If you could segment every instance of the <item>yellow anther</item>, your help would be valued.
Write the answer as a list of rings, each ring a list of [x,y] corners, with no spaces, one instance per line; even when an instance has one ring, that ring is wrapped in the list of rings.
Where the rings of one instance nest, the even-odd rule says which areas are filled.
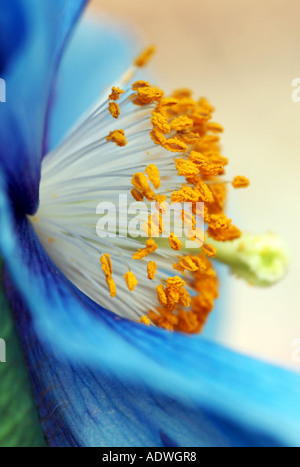
[[[198,243],[202,246],[204,244],[205,240],[205,235],[203,231],[198,228],[194,229],[190,229],[188,233],[190,240],[194,241]]]
[[[120,110],[119,105],[115,102],[110,102],[109,105],[109,111],[114,118],[116,119],[118,118],[120,114]]]
[[[122,147],[126,145],[127,143],[127,139],[126,139],[124,130],[120,129],[121,130],[115,130],[110,132],[108,136],[106,138],[107,141],[110,141],[116,143],[116,145]]]
[[[196,225],[196,219],[194,215],[188,211],[182,210],[181,213],[181,218],[183,222],[185,227],[195,227]],[[202,210],[201,212],[197,212],[197,214],[199,217],[201,213],[202,215]]]
[[[190,177],[194,175],[198,175],[199,171],[199,169],[197,165],[191,161],[190,160],[180,159],[176,159],[175,162],[176,168],[178,172],[178,175],[186,177]]]
[[[182,132],[184,133],[177,133],[177,136],[180,140],[188,145],[193,145],[201,141],[201,135],[200,137],[199,133],[187,132],[188,133]]]
[[[132,88],[133,91],[137,91],[140,88],[147,87],[151,87],[149,83],[146,81],[140,80],[133,83]]]
[[[223,127],[219,124],[214,122],[211,122],[207,124],[207,130],[209,131],[219,133],[217,132],[222,132],[224,131]]]
[[[203,109],[211,113],[215,111],[215,109],[211,104],[207,98],[203,97],[198,100],[198,106]]]
[[[137,91],[137,96],[133,99],[133,103],[137,105],[146,105],[151,103],[158,102],[161,100],[164,95],[164,93],[160,88],[156,87],[151,87],[146,86],[144,87],[139,87]]]
[[[158,247],[155,242],[155,241],[151,238],[146,241],[146,245],[144,248],[140,249],[135,253],[133,255],[133,259],[136,260],[142,259],[146,257],[150,254],[154,252],[155,252]]]
[[[173,234],[175,233],[171,233],[169,237],[168,236],[169,243],[171,248],[177,251],[179,251],[182,247],[182,243],[178,238],[178,237]]]
[[[183,270],[187,270],[193,272],[197,271],[200,269],[204,271],[206,268],[205,262],[204,264],[199,257],[190,255],[191,256],[184,256],[180,258],[179,262],[180,266]]]
[[[235,176],[232,182],[232,186],[235,188],[244,188],[248,186],[249,186],[250,182],[246,177],[242,176]]]
[[[150,186],[147,178],[145,174],[141,172],[138,172],[133,176],[131,181],[133,185],[136,189],[137,190],[150,201],[153,201],[155,198],[155,194],[153,190],[152,190]]]
[[[188,88],[181,88],[174,91],[173,91],[172,95],[176,98],[180,99],[185,98],[190,98],[192,95],[192,91]]]
[[[189,177],[188,181],[193,185],[195,186],[194,191],[194,197],[198,196],[198,197],[197,201],[202,202],[211,203],[214,201],[214,197],[212,192],[210,188],[204,183],[200,177]],[[183,189],[186,193],[188,190],[186,189],[191,187],[183,188],[182,186],[182,191]],[[188,201],[192,202],[192,198],[187,200]]]
[[[178,203],[187,202],[198,202],[200,199],[200,192],[196,189],[192,187],[183,184],[181,189],[177,191],[174,191],[171,196],[171,201],[174,202],[180,202]]]
[[[187,145],[183,142],[181,141],[177,138],[169,138],[171,139],[167,139],[164,144],[164,148],[172,152],[186,152],[188,149]]]
[[[118,87],[112,87],[111,94],[109,95],[109,99],[115,101],[119,99],[121,94],[125,92],[125,91],[121,89]]]
[[[236,227],[232,223],[231,219],[228,219],[225,214],[214,214],[210,216],[209,221],[209,227],[207,231],[208,235],[214,239],[218,241],[230,241],[240,237],[242,232]]]
[[[167,140],[164,134],[158,127],[154,127],[152,131],[151,130],[150,135],[155,144],[161,145],[163,148]]]
[[[150,181],[153,185],[155,189],[158,189],[160,187],[161,183],[160,178],[160,174],[158,169],[156,165],[154,164],[149,164],[146,169],[145,171]]]
[[[203,164],[199,166],[199,168],[200,172],[203,177],[210,177],[224,174],[224,168],[222,165],[218,164],[211,164],[203,163]]]
[[[157,265],[154,261],[150,261],[147,266],[148,279],[153,280],[155,279],[155,275],[157,271]]]
[[[114,281],[112,277],[113,270],[112,267],[110,256],[109,254],[103,254],[100,259],[100,262],[102,266],[102,269],[106,277],[107,286],[108,286],[110,294],[112,298],[116,296],[116,286]]]
[[[166,214],[167,212],[167,208],[166,199],[167,199],[166,195],[162,195],[160,194],[156,196],[155,201],[156,199],[156,203],[155,205],[157,210],[161,212],[162,214]]]
[[[178,99],[173,97],[165,97],[163,98],[162,98],[157,107],[158,107],[157,110],[166,107],[166,108],[171,107],[178,104]]]
[[[151,322],[149,318],[145,315],[144,315],[140,318],[139,323],[146,325],[146,326],[150,326]]]
[[[148,216],[148,221],[144,224],[143,228],[146,234],[150,237],[157,237],[165,231],[165,227],[162,216],[160,213],[155,213]]]
[[[181,289],[185,286],[185,282],[183,279],[178,276],[173,276],[175,277],[168,278],[165,290],[165,292],[167,299],[168,304],[172,306],[179,302],[180,298]]]
[[[111,277],[113,272],[111,260],[109,254],[106,253],[101,256],[100,260],[101,266],[102,264],[102,269],[106,277]]]
[[[179,304],[186,308],[190,306],[191,304],[191,298],[188,291],[184,288],[183,287],[180,291],[179,296]]]
[[[117,294],[116,285],[112,277],[107,277],[106,280],[107,284],[110,294],[110,295],[113,299],[116,295]]]
[[[207,157],[200,153],[196,151],[191,151],[190,155],[189,156],[189,160],[195,163],[204,164],[202,163],[207,163],[208,159]]]
[[[187,117],[188,116],[181,115],[173,120],[171,123],[171,128],[176,131],[184,131],[189,129],[193,127],[193,120]]]
[[[149,61],[152,57],[156,51],[156,47],[153,45],[152,45],[148,47],[135,59],[134,65],[138,67],[143,67],[148,64]]]
[[[156,287],[156,288],[158,300],[159,300],[160,304],[164,306],[167,305],[167,296],[165,292],[164,288],[162,284],[161,284]]]
[[[127,286],[130,291],[134,291],[134,290],[138,284],[138,281],[135,275],[130,271],[128,271],[124,276],[124,278],[126,282]]]
[[[159,112],[155,111],[152,113],[152,117],[151,119],[153,126],[157,127],[160,130],[165,134],[169,133],[171,130],[171,126],[169,125],[167,116],[166,116]]]
[[[212,245],[208,244],[204,244],[201,248],[202,250],[207,256],[211,257],[215,257],[217,252],[217,250]]]
[[[135,188],[134,187],[131,191],[131,193],[135,200],[139,202],[143,201],[144,197],[142,193]]]

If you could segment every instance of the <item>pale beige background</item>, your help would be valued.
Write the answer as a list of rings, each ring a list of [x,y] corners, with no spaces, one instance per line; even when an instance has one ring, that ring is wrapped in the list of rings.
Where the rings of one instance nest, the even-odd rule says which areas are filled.
[[[299,212],[300,190],[299,176],[300,172],[300,104],[293,103],[291,98],[293,78],[300,77],[300,4],[298,0],[155,0],[150,1],[132,0],[94,0],[92,6],[99,15],[108,15],[115,26],[129,27],[140,39],[141,47],[154,42],[158,47],[158,53],[152,65],[156,74],[168,89],[184,86],[192,87],[198,94],[207,96],[217,108],[216,119],[225,126],[224,143],[224,154],[230,158],[229,174],[248,174],[252,182],[251,188],[244,191],[235,191],[231,197],[231,214],[238,212],[238,225],[257,233],[271,229],[286,239],[292,253],[292,262],[289,276],[280,284],[268,290],[253,289],[234,279],[230,283],[231,311],[223,341],[236,348],[294,367],[300,371],[300,364],[292,361],[292,343],[295,338],[300,338],[300,262],[299,235],[300,221]]]

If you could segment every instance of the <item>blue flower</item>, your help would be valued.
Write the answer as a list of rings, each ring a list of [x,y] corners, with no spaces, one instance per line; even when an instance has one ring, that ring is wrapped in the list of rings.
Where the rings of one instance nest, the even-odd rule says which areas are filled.
[[[235,353],[201,337],[190,337],[180,333],[170,333],[156,327],[146,327],[106,310],[82,292],[61,272],[45,250],[28,217],[38,210],[42,160],[74,120],[68,105],[62,110],[60,95],[55,95],[58,67],[71,31],[84,6],[84,0],[19,1],[12,16],[8,2],[2,0],[0,13],[7,12],[6,37],[16,37],[9,48],[1,48],[1,72],[6,81],[8,93],[7,103],[0,106],[0,247],[6,268],[5,283],[7,294],[12,305],[26,357],[43,428],[50,446],[299,446],[300,434],[300,379],[299,375]],[[93,95],[81,98],[86,84],[82,81],[76,90],[78,102],[75,112],[80,114]],[[104,37],[95,30],[93,48],[87,39],[85,61],[96,50],[95,41]],[[92,77],[105,75],[99,62]],[[14,36],[14,30],[19,31],[20,37]],[[72,60],[71,51],[66,65]]]

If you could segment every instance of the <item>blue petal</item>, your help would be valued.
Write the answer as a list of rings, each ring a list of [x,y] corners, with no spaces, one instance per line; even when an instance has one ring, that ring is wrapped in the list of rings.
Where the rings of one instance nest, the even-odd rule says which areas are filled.
[[[149,390],[151,402],[145,407],[141,401],[140,413],[151,421],[151,408],[156,397],[161,397],[171,418],[179,419],[186,407],[190,407],[188,414],[188,432],[199,435],[199,444],[206,443],[202,430],[208,431],[211,422],[231,444],[260,445],[261,439],[273,445],[298,445],[300,440],[300,376],[295,374],[240,355],[204,339],[195,338],[138,325],[119,318],[102,309],[84,296],[67,281],[48,257],[25,219],[21,219],[15,224],[10,216],[2,182],[0,193],[0,247],[13,281],[30,312],[36,333],[43,345],[55,350],[53,377],[58,377],[58,393],[53,396],[57,403],[66,402],[66,423],[60,426],[66,437],[73,437],[77,429],[83,443],[95,442],[98,433],[104,444],[109,442],[103,433],[97,432],[97,424],[91,427],[91,416],[98,407],[96,400],[101,405],[100,393],[96,393],[95,398],[88,392],[100,387],[104,392],[104,407],[109,408],[112,400],[114,404],[121,404],[121,411],[127,412],[118,396],[122,383],[126,388],[134,387],[136,399],[141,391],[143,402]],[[184,442],[171,422],[158,418],[164,442],[168,439],[179,445]],[[31,333],[27,323],[21,322],[21,337]],[[76,424],[84,412],[85,416],[82,428]],[[36,379],[42,377],[36,367]],[[194,443],[196,435],[190,434]],[[96,378],[95,386],[90,382]],[[40,379],[36,384],[44,385]],[[65,375],[66,385],[62,384]],[[90,380],[87,371],[91,371]],[[113,393],[114,383],[117,389]],[[199,419],[197,427],[193,428]],[[205,421],[201,418],[204,413]]]
[[[6,174],[11,200],[19,210],[29,213],[34,213],[38,204],[38,198],[40,174],[40,166],[46,142],[45,137],[51,103],[53,85],[57,69],[63,49],[70,32],[84,5],[86,0],[74,0],[70,1],[60,0],[43,1],[37,0],[23,0],[21,4],[26,24],[26,38],[23,42],[18,57],[5,75],[7,95],[5,104],[1,104],[0,111],[0,163]],[[6,16],[11,9],[11,1],[7,2],[2,0],[0,4],[1,8],[1,15]],[[16,17],[19,18],[19,10]]]
[[[0,14],[0,76],[2,77],[7,68],[15,57],[16,53],[19,51],[21,44],[25,39],[26,27],[25,17],[23,12],[21,0],[2,0],[0,3],[1,16]]]
[[[166,393],[144,384],[137,378],[134,383],[122,375],[116,375],[108,370],[91,368],[85,363],[68,360],[57,351],[50,350],[51,346],[43,346],[34,331],[28,311],[13,293],[12,299],[22,337],[23,344],[29,363],[30,373],[43,426],[49,445],[53,447],[112,447],[143,446],[190,447],[203,446],[279,446],[279,441],[261,432],[259,427],[253,432],[246,427],[223,418],[183,395],[176,400]]]

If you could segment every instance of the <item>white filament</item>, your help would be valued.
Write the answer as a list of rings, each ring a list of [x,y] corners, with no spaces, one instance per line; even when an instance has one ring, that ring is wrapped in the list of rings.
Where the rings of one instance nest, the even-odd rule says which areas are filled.
[[[154,282],[147,279],[147,261],[133,260],[131,255],[143,246],[139,241],[128,237],[117,237],[99,238],[96,232],[96,225],[99,218],[96,213],[98,203],[108,201],[118,206],[119,194],[125,194],[130,197],[132,175],[137,172],[143,172],[150,162],[155,162],[160,172],[162,181],[160,193],[165,194],[177,188],[175,180],[176,173],[173,154],[154,144],[149,134],[152,128],[150,119],[153,106],[149,105],[141,107],[135,106],[130,99],[132,91],[128,90],[118,100],[121,113],[118,119],[113,118],[108,109],[108,101],[104,98],[89,112],[59,146],[44,159],[42,167],[42,177],[40,191],[40,206],[35,218],[31,220],[39,238],[50,256],[59,268],[73,284],[93,300],[104,307],[124,317],[136,320],[145,314],[159,306],[155,290],[156,286],[170,275],[175,275],[171,265],[177,260],[176,251],[159,249],[148,258],[157,263],[158,271]],[[111,298],[99,258],[105,253],[111,254],[113,274],[117,289],[117,297]],[[105,141],[109,132],[117,129],[124,129],[128,144],[124,147],[119,147],[114,143]],[[123,276],[130,269],[137,277],[139,284],[133,292],[129,291]]]

